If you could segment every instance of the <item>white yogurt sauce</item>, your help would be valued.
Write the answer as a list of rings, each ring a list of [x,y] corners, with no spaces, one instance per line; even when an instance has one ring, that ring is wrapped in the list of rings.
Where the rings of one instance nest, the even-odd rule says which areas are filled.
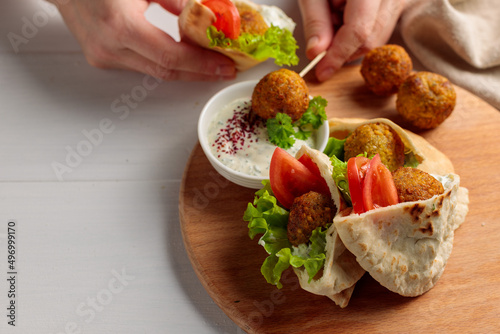
[[[282,29],[286,29],[293,33],[296,25],[294,21],[289,17],[286,14],[281,8],[275,6],[261,5],[259,11],[264,19],[268,26],[274,25],[279,27]]]
[[[242,98],[234,101],[219,112],[211,123],[208,128],[208,141],[213,155],[229,168],[252,176],[269,177],[269,167],[271,158],[274,151],[277,146],[269,142],[268,134],[265,125],[262,121],[258,120],[251,125],[247,119],[251,106],[251,102],[249,98]],[[316,133],[315,132],[305,141],[296,139],[294,144],[291,148],[287,150],[293,157],[304,144],[315,149],[316,145]]]

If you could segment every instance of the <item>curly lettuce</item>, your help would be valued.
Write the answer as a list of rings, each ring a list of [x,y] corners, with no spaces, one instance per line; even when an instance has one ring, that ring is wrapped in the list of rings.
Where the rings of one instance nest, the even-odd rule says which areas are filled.
[[[297,43],[291,31],[272,25],[263,35],[253,34],[245,32],[241,33],[239,37],[235,39],[227,38],[223,32],[219,31],[213,26],[208,27],[207,32],[207,36],[210,42],[210,47],[216,47],[236,49],[248,54],[258,60],[263,61],[269,58],[274,58],[277,65],[281,66],[285,65],[290,66],[298,65],[299,59],[295,52],[298,48]]]
[[[350,194],[349,187],[347,171],[347,162],[342,161],[335,155],[329,157],[333,167],[332,177],[343,198],[348,205],[351,206],[352,202]]]
[[[264,187],[255,193],[255,198],[253,203],[249,203],[243,217],[244,221],[248,221],[249,237],[253,240],[257,235],[262,234],[258,242],[266,251],[269,255],[265,260],[261,267],[261,271],[267,282],[277,286],[278,288],[282,288],[281,277],[282,273],[291,266],[295,268],[299,268],[304,267],[308,273],[310,281],[323,268],[325,259],[326,233],[326,228],[318,228],[314,230],[308,244],[302,244],[297,247],[293,246],[289,241],[287,237],[287,227],[289,212],[277,204],[277,200],[273,195],[268,181],[263,181]]]

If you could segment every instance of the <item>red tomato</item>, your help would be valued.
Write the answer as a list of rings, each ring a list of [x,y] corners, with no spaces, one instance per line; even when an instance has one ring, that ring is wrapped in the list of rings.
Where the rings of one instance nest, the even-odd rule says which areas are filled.
[[[211,9],[214,13],[216,17],[216,22],[213,23],[216,29],[223,32],[225,36],[231,39],[236,39],[240,34],[240,23],[241,21],[239,13],[236,7],[232,1],[228,0],[203,0],[201,3]]]
[[[304,194],[310,191],[314,191],[329,195],[329,191],[323,178],[319,175],[309,169],[303,163],[296,159],[284,150],[278,147],[275,150],[271,159],[270,168],[270,185],[275,197],[285,208],[289,209],[295,198]],[[307,160],[307,157],[302,160]]]
[[[370,210],[395,204],[399,202],[396,188],[390,171],[381,162],[380,157],[377,153],[373,158],[366,172],[363,188],[363,203],[366,210]]]
[[[354,213],[360,214],[366,211],[364,206],[363,199],[363,187],[366,171],[370,163],[369,159],[365,157],[353,157],[348,160],[347,166],[347,170],[349,189],[350,194],[353,207]]]
[[[308,154],[304,154],[297,160],[300,162],[307,168],[315,175],[319,178],[320,183],[321,187],[317,192],[330,195],[330,191],[327,184],[325,180],[321,175],[319,168],[316,164]]]

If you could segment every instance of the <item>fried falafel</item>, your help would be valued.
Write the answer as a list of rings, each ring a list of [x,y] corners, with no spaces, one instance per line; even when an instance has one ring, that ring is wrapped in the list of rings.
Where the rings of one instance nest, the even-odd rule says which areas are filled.
[[[246,3],[242,2],[236,2],[236,6],[240,15],[240,29],[241,33],[247,32],[251,34],[262,35],[266,32],[269,27],[260,13],[254,8],[250,5]]]
[[[456,93],[450,81],[446,78],[435,73],[422,71],[414,74],[407,78],[398,91],[396,103],[396,109],[401,116],[413,125],[421,129],[431,129],[440,125],[443,121],[451,115],[456,103]]]
[[[413,67],[411,59],[405,50],[401,46],[395,45],[386,45],[373,49],[366,54],[362,61],[361,70],[362,75],[368,88],[374,93],[381,96],[388,96],[397,93],[399,87],[411,73]]]
[[[443,184],[431,175],[419,169],[408,167],[402,167],[393,172],[393,179],[397,190],[399,201],[400,203],[412,201],[425,200],[437,195],[442,194],[444,190]]]
[[[277,113],[284,113],[290,116],[294,122],[299,119],[307,109],[309,105],[309,90],[304,80],[296,72],[286,69],[279,69],[279,70],[271,72],[262,78],[255,87],[252,96],[252,111],[258,116],[264,119],[274,118]]]
[[[405,156],[405,152],[404,144],[399,136],[392,128],[385,124],[381,123],[370,123],[361,125],[347,137],[344,146],[344,160],[346,161],[350,158],[366,153],[368,157],[379,154],[382,162],[391,172],[404,165]]]
[[[312,191],[294,199],[290,212],[287,228],[287,233],[290,243],[295,246],[308,242],[314,230],[319,227],[324,227],[333,222],[334,215],[336,211],[336,207],[332,199],[328,196]]]

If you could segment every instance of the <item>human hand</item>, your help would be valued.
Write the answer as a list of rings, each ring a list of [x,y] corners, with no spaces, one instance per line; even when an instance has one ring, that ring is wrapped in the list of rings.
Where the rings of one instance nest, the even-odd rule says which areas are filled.
[[[148,74],[165,80],[206,81],[225,79],[234,79],[236,72],[233,61],[221,54],[182,42],[177,42],[170,36],[147,21],[144,14],[150,2],[149,0],[49,0],[57,6],[67,26],[79,42],[88,61],[91,65],[101,68],[118,68],[132,70]],[[184,5],[187,0],[154,0],[164,8],[175,15],[179,15]]]
[[[347,62],[352,61],[362,56],[371,49],[384,44],[388,41],[405,6],[406,0],[299,0],[304,26],[306,41],[306,54],[308,58],[312,59],[323,51],[327,50],[327,54],[318,64],[315,70],[318,80],[323,81],[329,78]]]

